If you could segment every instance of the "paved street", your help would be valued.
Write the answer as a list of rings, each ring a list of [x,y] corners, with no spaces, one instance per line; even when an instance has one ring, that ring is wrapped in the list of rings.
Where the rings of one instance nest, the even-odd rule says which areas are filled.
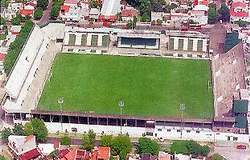
[[[37,24],[40,26],[45,25],[47,22],[48,24],[48,22],[50,18],[50,13],[52,8],[53,0],[50,0],[47,8],[43,13],[43,15],[39,22]]]
[[[228,160],[250,160],[250,151],[249,147],[245,150],[236,149],[236,147],[231,145],[232,146],[215,146],[214,148],[214,152],[217,153],[218,153],[223,156]]]

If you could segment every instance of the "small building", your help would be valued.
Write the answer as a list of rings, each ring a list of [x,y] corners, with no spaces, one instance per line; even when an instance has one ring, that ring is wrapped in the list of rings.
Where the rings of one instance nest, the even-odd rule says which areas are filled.
[[[92,153],[92,160],[109,160],[111,156],[111,151],[110,147],[95,147],[93,152]]]
[[[12,27],[11,25],[10,32],[12,35],[19,35],[20,32],[22,27],[21,25],[13,25]]]
[[[234,21],[242,20],[250,22],[250,17],[249,13],[250,11],[249,11],[247,3],[243,1],[244,2],[240,1],[235,1],[237,2],[233,2],[231,6],[230,11],[231,20]]]
[[[27,17],[25,16],[33,17],[34,9],[20,9],[19,12],[22,17]]]
[[[24,154],[25,153],[34,149],[36,149],[36,141],[35,136],[32,135],[28,136],[20,136],[10,135],[8,138],[8,145],[9,147],[16,156],[19,157],[19,156]]]
[[[133,17],[137,17],[138,15],[138,11],[132,7],[130,8],[126,8],[121,11],[121,15],[122,21],[126,21],[133,20]]]
[[[99,9],[97,8],[91,8],[89,12],[89,18],[93,20],[98,20],[100,13]]]

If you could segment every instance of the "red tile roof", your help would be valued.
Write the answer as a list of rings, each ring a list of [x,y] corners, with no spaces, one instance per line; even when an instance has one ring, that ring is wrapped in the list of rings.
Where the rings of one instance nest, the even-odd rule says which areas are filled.
[[[110,147],[98,147],[98,152],[97,159],[107,160],[110,159]]]
[[[0,53],[0,61],[4,61],[6,55],[2,53]]]
[[[138,15],[138,11],[134,9],[123,9],[121,12],[121,16],[124,17],[133,17]]]
[[[30,160],[36,158],[41,155],[37,148],[36,148],[34,149],[33,149],[27,152],[22,154],[21,156],[20,154],[19,160]]]
[[[61,6],[61,11],[68,12],[70,8],[70,6],[64,5]]]
[[[246,3],[242,2],[233,2],[231,7],[230,10],[230,15],[234,17],[248,17],[249,15],[248,10],[247,12],[247,7]]]
[[[33,14],[33,10],[21,9],[19,10],[21,11],[19,11],[22,16],[31,16]]]

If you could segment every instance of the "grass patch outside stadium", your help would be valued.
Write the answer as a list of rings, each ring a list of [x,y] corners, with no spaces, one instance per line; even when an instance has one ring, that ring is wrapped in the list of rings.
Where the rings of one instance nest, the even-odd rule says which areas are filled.
[[[211,118],[213,115],[213,103],[212,88],[208,84],[211,80],[209,61],[205,60],[192,60],[159,58],[137,57],[107,56],[97,55],[59,54],[56,58],[53,65],[50,78],[47,81],[38,105],[38,109],[49,111],[61,111],[57,101],[58,97],[64,97],[63,111],[78,112],[93,112],[97,114],[120,114],[120,110],[118,106],[118,101],[122,100],[126,103],[123,112],[124,115],[137,116],[149,116],[176,117],[180,117],[179,104],[184,103],[186,108],[184,114],[184,118]]]

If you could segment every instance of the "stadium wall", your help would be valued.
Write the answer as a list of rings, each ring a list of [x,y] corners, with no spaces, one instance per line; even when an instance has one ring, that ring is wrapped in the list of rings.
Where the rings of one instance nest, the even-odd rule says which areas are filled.
[[[152,128],[136,127],[130,127],[122,126],[122,134],[129,134],[129,136],[135,138],[143,136],[141,135],[146,135],[149,137],[161,140],[192,140],[204,142],[226,142],[250,144],[250,135],[237,134],[231,133],[226,133],[214,132],[210,129],[188,128],[187,127],[183,128],[179,127],[161,126],[156,126],[153,130]],[[46,125],[50,133],[55,133],[59,131],[66,130],[71,133],[76,133],[72,132],[72,128],[77,129],[77,133],[82,133],[92,130],[98,135],[108,134],[117,135],[121,133],[121,127],[119,126],[92,125],[77,124],[55,123],[51,123],[45,122]],[[13,122],[25,124],[29,121],[22,121],[18,120]],[[146,134],[151,133],[153,134]]]

